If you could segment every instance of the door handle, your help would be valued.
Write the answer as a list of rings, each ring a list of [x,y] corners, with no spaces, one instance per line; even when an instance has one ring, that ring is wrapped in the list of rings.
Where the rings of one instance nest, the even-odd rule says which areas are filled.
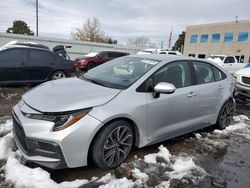
[[[190,92],[188,95],[189,99],[190,98],[197,96],[198,95],[193,92]]]

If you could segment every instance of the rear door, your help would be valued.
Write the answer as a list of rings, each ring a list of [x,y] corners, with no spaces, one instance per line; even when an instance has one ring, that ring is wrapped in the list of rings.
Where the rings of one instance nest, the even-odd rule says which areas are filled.
[[[197,109],[196,113],[197,121],[202,125],[209,125],[214,122],[214,117],[217,113],[221,105],[221,101],[224,89],[224,81],[225,75],[221,71],[218,73],[219,69],[208,63],[200,61],[192,61],[193,66],[196,78],[196,86],[193,87],[194,91],[197,95]],[[217,77],[221,76],[221,79],[217,78]],[[215,74],[214,72],[216,72],[216,76]]]
[[[28,52],[28,70],[29,68],[28,76],[30,80],[35,82],[38,81],[44,81],[49,79],[54,70],[54,68],[56,65],[56,59],[51,55],[49,51],[37,49],[30,49]]]
[[[27,50],[24,48],[15,48],[11,49],[7,49],[0,52],[0,82],[3,83],[19,83],[27,81],[28,78],[26,73],[27,57]]]

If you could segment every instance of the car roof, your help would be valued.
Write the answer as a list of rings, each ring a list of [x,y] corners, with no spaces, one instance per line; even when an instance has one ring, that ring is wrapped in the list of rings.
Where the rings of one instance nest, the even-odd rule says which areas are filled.
[[[96,52],[96,53],[101,53],[101,52],[114,52],[114,53],[123,53],[123,54],[129,54],[128,52],[121,52],[121,51],[116,51],[114,50],[114,51],[111,50],[98,51],[98,52]],[[95,52],[94,53],[95,53]]]
[[[140,58],[144,58],[153,59],[166,62],[178,60],[192,60],[201,61],[210,62],[204,59],[201,59],[192,57],[180,56],[176,56],[165,54],[137,54],[135,55],[131,55],[131,56]]]
[[[48,51],[50,52],[50,50],[45,48],[35,47],[31,46],[19,45],[9,45],[9,46],[2,48],[0,51],[8,49],[15,49],[15,48],[19,49],[17,48],[21,49],[19,48],[30,49],[35,49],[39,50]]]

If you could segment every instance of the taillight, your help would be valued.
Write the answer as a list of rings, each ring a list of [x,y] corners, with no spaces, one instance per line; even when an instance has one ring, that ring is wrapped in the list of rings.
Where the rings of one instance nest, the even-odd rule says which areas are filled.
[[[75,68],[79,67],[78,66],[78,63],[74,63],[73,66]]]

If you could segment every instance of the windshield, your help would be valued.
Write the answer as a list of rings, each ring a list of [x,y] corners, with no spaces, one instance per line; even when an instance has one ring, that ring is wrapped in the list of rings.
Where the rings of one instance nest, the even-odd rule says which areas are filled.
[[[99,53],[92,52],[83,56],[87,57],[94,57]]]
[[[108,62],[88,71],[85,75],[82,76],[82,78],[97,84],[107,87],[118,89],[125,89],[129,87],[137,80],[141,77],[153,67],[161,61],[155,60],[142,58],[132,57],[122,57],[124,58],[119,58]]]

